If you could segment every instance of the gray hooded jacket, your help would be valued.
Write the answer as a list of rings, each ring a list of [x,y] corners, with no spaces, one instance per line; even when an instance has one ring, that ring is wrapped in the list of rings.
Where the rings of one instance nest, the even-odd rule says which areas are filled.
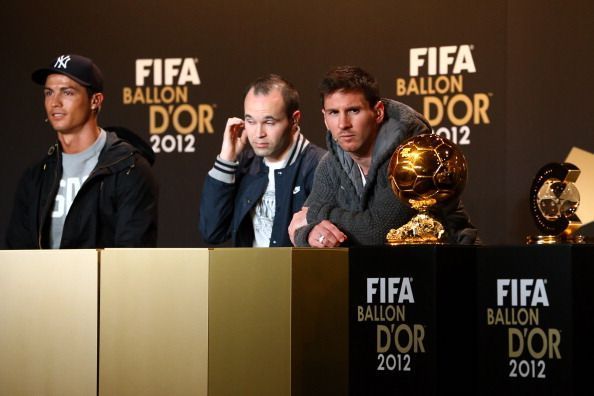
[[[398,145],[411,136],[431,132],[431,127],[425,118],[411,108],[399,102],[382,98],[385,106],[385,118],[379,130],[372,154],[372,163],[363,186],[361,173],[349,154],[343,151],[327,131],[326,139],[329,152],[322,158],[316,171],[312,191],[304,205],[308,208],[307,219],[308,225],[297,230],[295,236],[296,246],[309,246],[308,237],[312,228],[323,220],[329,220],[348,236],[347,245],[383,245],[388,231],[393,228],[397,228],[409,221],[416,212],[400,201],[393,193],[387,177],[387,169],[392,154]],[[473,244],[477,239],[477,231],[471,224],[460,202],[458,200],[436,210],[435,214],[445,227],[450,243]]]

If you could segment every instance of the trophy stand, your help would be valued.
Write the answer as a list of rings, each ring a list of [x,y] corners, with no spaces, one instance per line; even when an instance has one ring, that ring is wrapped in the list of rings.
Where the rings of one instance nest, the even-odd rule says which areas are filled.
[[[526,243],[529,244],[537,244],[541,245],[556,244],[564,244],[562,243],[571,244],[581,244],[586,243],[586,238],[581,235],[565,236],[567,235],[537,235],[535,236],[528,236]]]
[[[441,244],[445,231],[443,225],[438,221],[428,214],[428,208],[436,203],[435,199],[418,201],[410,200],[409,202],[412,208],[420,212],[404,225],[396,229],[391,229],[386,236],[386,243],[391,246],[395,246],[405,244]]]
[[[530,192],[530,205],[531,213],[537,226],[544,234],[528,236],[525,243],[542,245],[555,244],[581,244],[586,243],[586,237],[574,233],[583,225],[575,213],[579,207],[580,199],[579,192],[574,183],[580,174],[580,169],[570,163],[549,163],[540,169],[533,182]]]

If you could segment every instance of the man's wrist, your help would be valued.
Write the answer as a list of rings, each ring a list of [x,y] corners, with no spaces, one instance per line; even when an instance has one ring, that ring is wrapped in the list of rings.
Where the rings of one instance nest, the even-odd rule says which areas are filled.
[[[232,159],[229,159],[225,157],[221,154],[220,153],[217,157],[215,162],[223,163],[224,164],[229,166],[236,167],[238,164],[238,162],[236,158]]]
[[[237,157],[236,155],[224,152],[221,152],[217,157],[218,159],[229,162],[230,163],[235,163],[237,159]]]

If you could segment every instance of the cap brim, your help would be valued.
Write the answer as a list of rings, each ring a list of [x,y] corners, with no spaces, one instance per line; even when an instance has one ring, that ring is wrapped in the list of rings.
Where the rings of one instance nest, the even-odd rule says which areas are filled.
[[[47,68],[43,68],[37,70],[32,73],[32,80],[36,83],[40,85],[45,85],[46,80],[48,75],[53,74],[61,74],[66,76],[70,78],[80,84],[86,87],[90,87],[91,84],[82,81],[76,77],[70,74],[63,71],[54,69]]]

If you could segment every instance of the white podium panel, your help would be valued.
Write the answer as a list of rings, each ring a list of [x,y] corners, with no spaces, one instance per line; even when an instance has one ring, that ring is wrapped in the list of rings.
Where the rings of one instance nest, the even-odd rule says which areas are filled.
[[[205,249],[106,249],[101,252],[100,260],[101,276],[100,297],[101,301],[100,324],[99,395],[206,395],[208,372],[208,269],[209,251]]]
[[[62,251],[0,251],[0,395],[71,395],[76,396],[96,394],[97,366],[98,252],[94,250],[66,250]]]

